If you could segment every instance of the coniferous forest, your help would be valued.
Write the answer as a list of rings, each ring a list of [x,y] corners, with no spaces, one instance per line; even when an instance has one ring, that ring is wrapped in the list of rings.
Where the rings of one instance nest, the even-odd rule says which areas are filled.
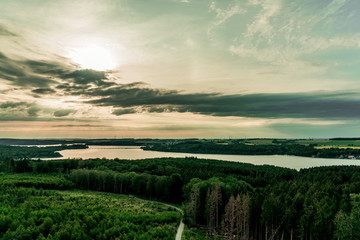
[[[360,207],[360,167],[351,166],[333,167],[318,167],[299,171],[271,166],[257,166],[249,164],[191,158],[178,159],[166,158],[131,161],[98,159],[82,160],[56,160],[52,161],[3,159],[0,163],[1,181],[0,239],[34,239],[147,239],[174,239],[176,227],[181,218],[180,213],[171,209],[132,208],[130,201],[126,196],[132,196],[179,205],[184,209],[184,219],[186,226],[185,239],[355,239],[360,239],[360,225],[359,221]],[[113,195],[100,195],[107,193]]]

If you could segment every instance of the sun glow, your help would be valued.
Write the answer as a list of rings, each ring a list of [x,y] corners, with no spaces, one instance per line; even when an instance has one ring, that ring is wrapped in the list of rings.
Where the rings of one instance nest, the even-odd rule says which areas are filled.
[[[78,64],[83,68],[96,70],[100,71],[111,70],[117,66],[117,62],[115,57],[110,50],[99,45],[91,44],[83,47],[77,48],[71,52],[70,57],[74,62]]]

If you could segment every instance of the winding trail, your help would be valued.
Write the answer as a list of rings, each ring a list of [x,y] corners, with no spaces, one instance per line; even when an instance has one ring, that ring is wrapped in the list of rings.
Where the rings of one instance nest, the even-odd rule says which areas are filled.
[[[144,199],[142,199],[132,195],[129,196],[131,197],[138,200],[150,202],[156,203],[169,207],[173,208],[180,212],[182,215],[183,217],[184,213],[183,210],[179,208],[172,205],[161,202],[155,201]],[[176,240],[181,240],[183,231],[185,226],[183,222],[183,218],[182,218],[179,225],[175,239]]]
[[[182,235],[184,228],[184,226],[183,219],[182,219],[178,228],[175,240],[181,240]]]

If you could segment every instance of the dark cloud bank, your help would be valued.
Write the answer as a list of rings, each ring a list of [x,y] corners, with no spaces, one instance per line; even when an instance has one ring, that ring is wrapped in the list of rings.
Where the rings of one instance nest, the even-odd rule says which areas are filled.
[[[96,98],[87,102],[100,106],[109,106],[125,108],[126,109],[115,110],[113,114],[117,115],[127,110],[132,111],[135,106],[146,112],[189,112],[206,115],[221,116],[255,117],[264,118],[356,118],[360,117],[360,99],[353,93],[300,93],[278,94],[250,94],[244,95],[240,94],[224,95],[217,93],[195,93],[189,94],[171,90],[155,89],[148,88],[133,84],[129,85],[124,84],[120,86],[104,89],[99,88],[77,93]]]

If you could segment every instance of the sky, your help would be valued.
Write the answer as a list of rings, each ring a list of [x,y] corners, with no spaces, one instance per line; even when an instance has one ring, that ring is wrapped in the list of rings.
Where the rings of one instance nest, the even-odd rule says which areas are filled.
[[[259,137],[299,138],[360,137],[360,2],[356,0],[152,0],[0,0],[0,27],[0,137],[21,138],[251,138]]]

